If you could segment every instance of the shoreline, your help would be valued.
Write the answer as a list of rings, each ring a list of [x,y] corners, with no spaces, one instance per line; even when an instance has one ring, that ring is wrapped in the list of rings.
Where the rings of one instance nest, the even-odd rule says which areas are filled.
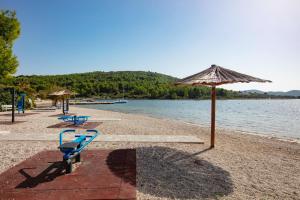
[[[284,136],[280,136],[265,134],[256,132],[246,131],[235,129],[234,128],[232,129],[226,127],[222,127],[218,128],[217,126],[216,130],[224,130],[227,132],[235,132],[231,134],[236,134],[249,135],[261,137],[269,139],[275,139],[281,141],[289,142],[292,143],[296,143],[300,144],[300,138],[296,138]],[[190,125],[197,126],[204,128],[210,128],[209,126],[205,126],[198,124],[190,122],[182,121],[182,122]],[[180,119],[179,121],[181,121]]]
[[[299,100],[300,98],[296,97],[292,97],[284,98],[280,97],[276,98],[223,98],[219,97],[218,100]],[[161,99],[143,98],[127,98],[124,100],[176,100],[180,101],[182,100],[195,101],[199,101],[203,100],[207,101],[211,101],[210,97],[206,98],[194,99],[183,99],[185,98],[179,99]],[[106,101],[122,99],[123,97],[110,98],[106,98],[90,97],[91,98],[87,98],[71,99],[74,100],[80,100],[84,99],[97,100],[95,101],[101,100]]]
[[[269,139],[275,139],[281,141],[289,142],[292,143],[296,143],[300,144],[300,136],[299,138],[284,136],[280,136],[268,133],[266,134],[259,132],[255,132],[243,130],[240,130],[233,128],[232,129],[227,127],[219,126],[217,124],[216,131],[220,131],[225,130],[225,132],[234,132],[231,134],[243,134],[261,137]],[[169,118],[165,116],[161,117],[145,113],[137,113],[121,111],[117,111],[109,110],[94,108],[82,107],[79,105],[73,105],[76,107],[92,110],[108,111],[111,112],[126,114],[130,114],[140,116],[144,116],[159,119],[171,120],[193,126],[196,126],[201,128],[210,129],[210,125],[205,125],[192,122],[181,119]]]
[[[240,130],[233,128],[229,128],[220,126],[216,126],[216,133],[220,132],[231,135],[237,134],[249,136],[260,137],[265,139],[281,141],[285,142],[292,143],[300,144],[300,138],[289,137],[285,136],[279,136],[255,132]],[[82,107],[79,105],[70,105],[71,109],[73,106],[74,108],[85,109],[92,111],[96,111],[94,110],[105,112],[111,112],[116,114],[117,116],[118,114],[133,115],[138,117],[142,117],[153,118],[159,120],[163,120],[172,121],[175,123],[180,123],[185,124],[189,126],[193,126],[198,127],[202,129],[206,129],[209,130],[210,126],[200,124],[188,121],[186,121],[182,119],[169,118],[165,116],[160,117],[145,113],[138,113],[119,111],[108,110],[95,108]],[[3,113],[11,113],[9,112],[0,112],[0,114]],[[30,112],[37,112],[34,110],[30,110]],[[0,129],[0,134],[3,130]],[[60,109],[56,110],[60,112]]]

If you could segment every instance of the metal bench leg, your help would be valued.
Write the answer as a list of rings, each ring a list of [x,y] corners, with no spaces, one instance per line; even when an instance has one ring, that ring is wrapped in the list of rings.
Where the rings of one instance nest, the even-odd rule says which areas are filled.
[[[75,157],[75,162],[81,162],[81,158],[80,153]]]
[[[66,174],[68,174],[72,172],[72,160],[68,159],[69,160],[64,160],[64,162],[66,170]]]
[[[75,156],[75,162],[81,162],[81,157],[79,152],[78,155]],[[81,143],[77,146],[77,150],[78,149],[82,146]]]

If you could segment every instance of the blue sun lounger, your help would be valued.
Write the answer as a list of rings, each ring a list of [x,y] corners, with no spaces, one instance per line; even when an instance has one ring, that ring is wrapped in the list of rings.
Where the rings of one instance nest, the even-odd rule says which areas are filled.
[[[71,173],[72,171],[72,162],[74,158],[76,163],[81,161],[80,156],[80,154],[88,144],[92,142],[100,133],[96,130],[86,130],[85,133],[80,134],[76,135],[74,140],[70,142],[63,143],[63,138],[66,132],[67,133],[75,133],[75,129],[68,129],[60,132],[59,138],[59,142],[60,146],[58,147],[63,154],[63,162],[66,167],[66,173]]]
[[[65,122],[70,122],[74,124],[75,125],[80,125],[85,123],[90,117],[91,116],[79,116],[73,115],[75,116],[62,116],[57,119],[62,120]]]

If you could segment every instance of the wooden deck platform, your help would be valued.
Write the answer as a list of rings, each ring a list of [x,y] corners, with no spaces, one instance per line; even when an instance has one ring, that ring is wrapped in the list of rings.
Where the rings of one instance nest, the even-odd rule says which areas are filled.
[[[24,200],[41,199],[45,200],[68,199],[76,200],[79,199],[125,199],[136,200],[136,153],[134,149],[123,149],[121,150],[90,150],[82,152],[82,161],[71,174],[66,174],[62,162],[62,154],[58,151],[45,151],[41,152],[8,170],[0,175],[0,199],[20,199]]]

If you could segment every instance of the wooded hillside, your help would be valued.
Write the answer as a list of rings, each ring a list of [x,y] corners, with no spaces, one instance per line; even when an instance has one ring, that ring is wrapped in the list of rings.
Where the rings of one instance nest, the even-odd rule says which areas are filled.
[[[210,89],[207,87],[196,87],[174,86],[174,82],[178,79],[177,78],[162,74],[151,72],[135,71],[101,72],[95,72],[60,75],[52,75],[42,76],[38,75],[28,76],[20,76],[2,81],[2,84],[17,86],[28,93],[31,93],[45,99],[48,93],[61,88],[65,88],[77,93],[77,97],[89,97],[112,98],[119,98],[123,96],[123,87],[124,89],[124,94],[125,98],[147,98],[170,99],[185,99],[189,98],[193,99],[204,98],[209,98],[210,94]],[[218,89],[217,92],[219,97],[230,98],[238,96],[237,92],[230,91],[222,89]]]

